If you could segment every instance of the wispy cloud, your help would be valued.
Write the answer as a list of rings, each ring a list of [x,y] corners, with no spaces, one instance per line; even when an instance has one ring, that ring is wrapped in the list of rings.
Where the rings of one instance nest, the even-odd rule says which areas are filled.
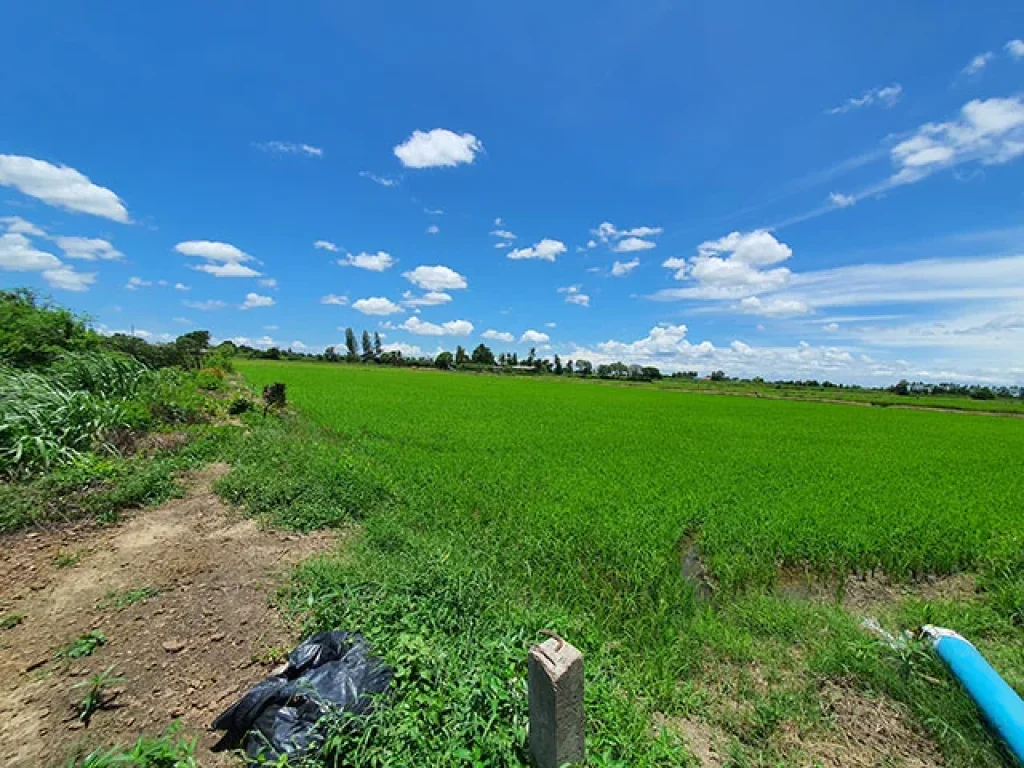
[[[324,149],[305,143],[298,143],[282,141],[268,141],[266,142],[254,142],[253,146],[258,149],[265,152],[275,154],[286,154],[320,158],[324,156]]]
[[[902,98],[903,88],[898,82],[870,89],[859,96],[849,98],[840,105],[826,110],[827,114],[835,115],[842,114],[874,105],[886,108],[894,106]]]

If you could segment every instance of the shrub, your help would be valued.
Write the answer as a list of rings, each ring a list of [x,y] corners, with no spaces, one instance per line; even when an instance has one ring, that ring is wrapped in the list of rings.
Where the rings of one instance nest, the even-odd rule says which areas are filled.
[[[0,291],[0,362],[18,368],[35,368],[45,366],[67,351],[92,349],[98,345],[98,336],[87,327],[85,318],[78,316],[66,309],[53,306],[45,301],[41,301],[33,291],[26,289],[18,289],[11,291]]]
[[[195,374],[190,374],[175,368],[168,368],[155,373],[139,393],[139,400],[144,403],[154,418],[165,423],[184,424],[198,423],[203,421],[209,416],[209,405],[203,396],[196,388]]]
[[[248,397],[240,396],[232,400],[228,408],[229,415],[239,415],[253,410],[254,406],[253,402]]]
[[[218,391],[224,388],[224,372],[216,368],[203,368],[195,373],[195,384],[201,389],[208,391]]]

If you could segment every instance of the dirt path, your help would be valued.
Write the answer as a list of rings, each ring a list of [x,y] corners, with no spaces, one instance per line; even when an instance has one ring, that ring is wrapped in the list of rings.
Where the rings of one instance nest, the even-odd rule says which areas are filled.
[[[0,614],[24,616],[20,624],[0,632],[0,738],[9,768],[41,768],[61,764],[74,750],[134,741],[141,733],[156,734],[175,718],[200,737],[200,765],[233,765],[231,759],[207,751],[216,738],[204,731],[214,717],[251,684],[265,676],[297,638],[268,602],[288,565],[331,546],[337,534],[292,535],[264,530],[223,505],[211,490],[211,483],[228,468],[217,464],[194,476],[185,498],[142,511],[115,528],[81,525],[54,531],[23,533],[0,538]],[[113,708],[97,712],[87,728],[78,721],[75,708],[83,693],[71,686],[115,664],[120,682]],[[107,642],[89,657],[65,661],[54,660],[54,652],[93,629],[103,633]],[[136,602],[146,588],[160,591]]]

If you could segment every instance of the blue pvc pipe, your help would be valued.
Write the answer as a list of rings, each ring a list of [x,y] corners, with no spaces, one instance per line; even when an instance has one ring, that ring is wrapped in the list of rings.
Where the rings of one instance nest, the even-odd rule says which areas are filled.
[[[1024,702],[1018,695],[989,664],[973,645],[954,631],[929,625],[922,629],[923,634],[931,638],[936,652],[967,691],[991,726],[1005,742],[1018,761],[1024,764]]]

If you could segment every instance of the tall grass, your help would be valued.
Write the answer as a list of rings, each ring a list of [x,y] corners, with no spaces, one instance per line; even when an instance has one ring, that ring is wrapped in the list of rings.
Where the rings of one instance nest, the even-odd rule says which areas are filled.
[[[147,367],[133,358],[119,353],[99,352],[66,353],[52,365],[48,372],[53,380],[68,390],[75,391],[80,390],[103,395],[110,398],[133,398],[145,384],[153,379],[153,375]]]
[[[83,390],[70,390],[53,378],[35,373],[0,367],[0,475],[25,474],[72,462],[101,443],[105,432],[124,423],[124,412],[118,401]]]

